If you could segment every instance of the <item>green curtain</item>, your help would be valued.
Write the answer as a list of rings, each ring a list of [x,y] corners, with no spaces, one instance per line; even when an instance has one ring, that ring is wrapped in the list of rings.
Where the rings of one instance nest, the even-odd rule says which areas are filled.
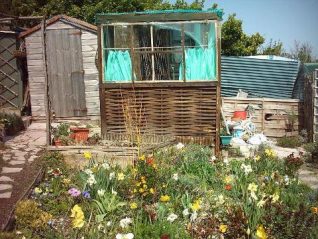
[[[133,80],[132,79],[132,66],[131,59],[130,55],[128,51],[122,51],[118,50],[114,51],[112,50],[108,52],[107,63],[105,67],[105,80],[108,81],[124,82]]]
[[[214,22],[209,24],[208,41],[207,47],[200,47],[200,45],[203,45],[203,39],[200,39],[202,35],[201,33],[201,24],[196,25],[195,28],[197,42],[196,48],[191,48],[186,50],[185,54],[186,74],[186,80],[216,80],[216,53],[215,30],[215,26]],[[183,67],[180,65],[179,80],[183,80]]]

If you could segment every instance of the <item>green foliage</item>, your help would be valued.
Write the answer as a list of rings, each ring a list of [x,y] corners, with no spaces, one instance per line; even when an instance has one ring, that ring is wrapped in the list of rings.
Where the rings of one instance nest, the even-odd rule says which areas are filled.
[[[31,200],[25,200],[17,203],[15,212],[16,220],[18,228],[28,228],[32,229],[36,231],[41,231],[45,230],[48,226],[48,222],[52,217],[52,215],[40,209],[35,201]]]
[[[277,145],[281,147],[288,148],[296,148],[301,146],[304,142],[303,138],[300,136],[283,136],[277,140]]]
[[[270,41],[268,45],[262,50],[262,55],[268,55],[283,56],[284,54],[283,43],[280,41],[273,41],[273,39],[270,39]]]
[[[0,113],[0,125],[3,124],[7,135],[13,135],[20,131],[24,129],[24,125],[21,117],[16,114]]]
[[[62,123],[58,125],[59,126],[53,128],[52,133],[56,139],[62,136],[66,136],[65,137],[69,136],[70,132],[70,125],[67,123]]]
[[[222,28],[222,54],[230,56],[240,56],[257,55],[259,47],[263,44],[265,40],[264,37],[257,33],[249,36],[243,32],[242,24],[242,20],[237,19],[235,14],[231,14],[233,15],[229,15],[228,19],[223,23]]]

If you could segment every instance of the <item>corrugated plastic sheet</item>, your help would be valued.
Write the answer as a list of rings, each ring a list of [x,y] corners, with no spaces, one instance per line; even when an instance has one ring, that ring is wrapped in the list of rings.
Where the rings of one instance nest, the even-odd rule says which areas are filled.
[[[292,98],[295,83],[298,76],[299,66],[299,62],[295,61],[266,60],[240,57],[232,57],[222,56],[221,67],[222,96],[226,97],[235,96],[240,89],[249,94],[248,97],[257,97],[285,99]]]

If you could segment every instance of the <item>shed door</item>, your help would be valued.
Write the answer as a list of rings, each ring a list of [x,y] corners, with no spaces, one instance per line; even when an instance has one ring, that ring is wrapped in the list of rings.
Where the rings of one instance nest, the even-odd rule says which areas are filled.
[[[52,109],[55,113],[55,117],[63,117],[86,116],[86,109],[85,92],[84,77],[81,41],[81,31],[77,29],[55,29],[53,30],[47,30],[47,44],[46,48],[47,52],[47,64],[49,88],[51,104]]]

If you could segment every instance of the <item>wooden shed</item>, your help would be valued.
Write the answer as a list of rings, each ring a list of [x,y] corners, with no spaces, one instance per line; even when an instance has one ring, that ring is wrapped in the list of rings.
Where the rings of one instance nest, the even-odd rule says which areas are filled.
[[[206,11],[192,10],[177,10],[153,11],[126,13],[100,14],[96,16],[99,35],[99,57],[102,67],[100,68],[102,132],[104,138],[110,139],[127,135],[131,135],[133,131],[140,136],[153,135],[154,137],[171,136],[180,141],[201,143],[216,146],[220,145],[218,136],[220,112],[220,22],[223,12],[214,8]]]
[[[45,117],[45,80],[46,76],[45,63],[47,67],[48,93],[51,107],[50,108],[51,113],[57,118],[63,118],[98,119],[100,114],[99,90],[98,73],[95,59],[97,52],[97,27],[86,22],[70,17],[63,15],[58,15],[46,21],[45,33],[41,29],[41,24],[34,27],[20,34],[20,37],[25,39],[26,46],[30,93],[32,114],[33,117],[38,118]]]

